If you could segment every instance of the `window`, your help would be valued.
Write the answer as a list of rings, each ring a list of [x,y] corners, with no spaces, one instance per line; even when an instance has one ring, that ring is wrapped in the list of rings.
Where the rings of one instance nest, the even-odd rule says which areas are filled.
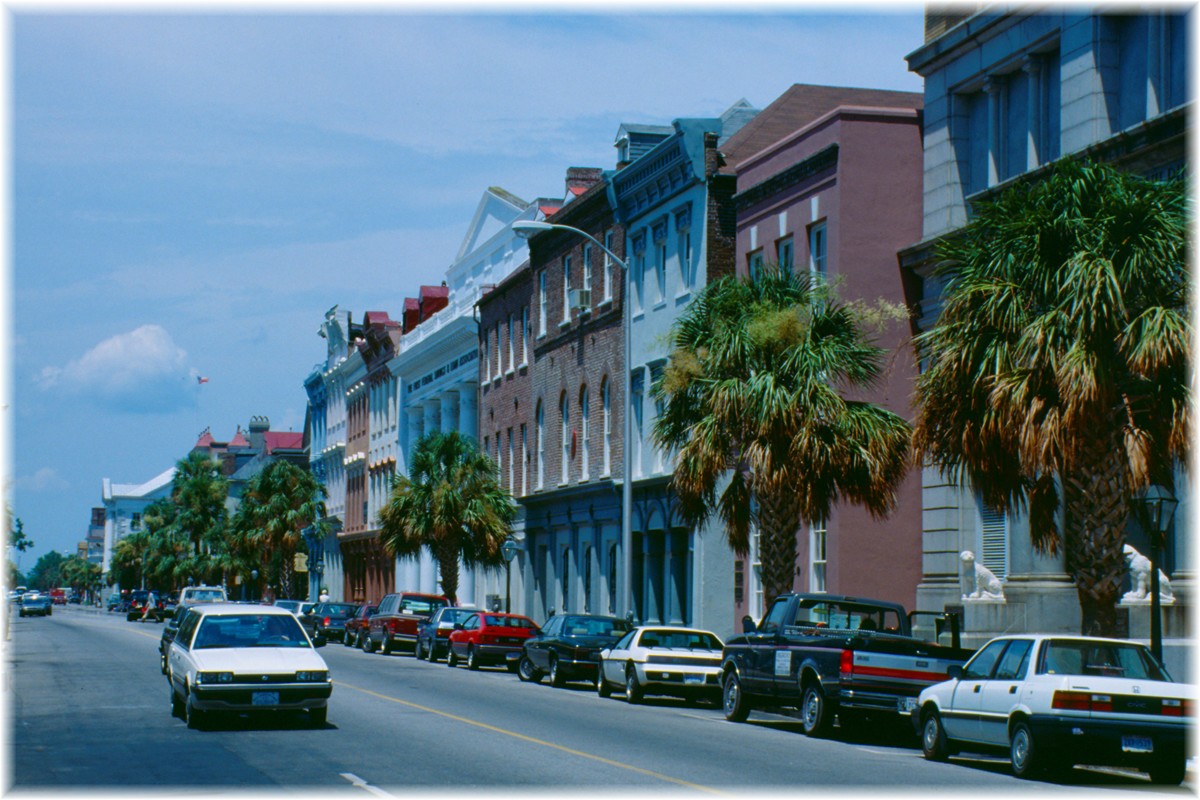
[[[665,460],[665,454],[664,449],[658,446],[656,442],[653,446],[654,454],[653,472],[660,473],[664,470]],[[654,397],[655,420],[661,420],[665,413],[665,399],[661,397]],[[663,368],[663,364],[659,363],[651,366],[651,386],[655,385],[661,380]]]
[[[521,494],[525,496],[528,492],[527,487],[528,458],[527,441],[527,432],[525,424],[520,424],[520,431],[521,461]]]
[[[784,597],[779,599],[774,602],[767,616],[763,619],[760,630],[764,633],[772,633],[780,631],[786,617],[786,613],[788,606],[789,598]]]
[[[581,417],[580,422],[580,450],[581,454],[580,477],[580,482],[589,480],[589,458],[590,454],[589,441],[589,397],[586,385],[581,391],[580,406]]]
[[[544,445],[545,439],[544,416],[544,409],[543,405],[539,400],[536,410],[536,428],[535,432],[536,440],[537,459],[536,470],[536,488],[540,490],[544,485]]]
[[[484,329],[482,336],[483,341],[482,346],[484,357],[484,382],[490,381],[491,377],[491,356],[489,331]]]
[[[514,453],[513,431],[511,427],[507,429],[508,469],[508,487],[511,493],[515,493],[516,489],[515,478]]]
[[[528,365],[528,306],[522,308],[521,335],[521,366]]]
[[[1012,641],[1001,659],[996,671],[995,677],[999,680],[1023,680],[1027,670],[1029,659],[1032,649],[1032,640],[1017,639]]]
[[[756,280],[762,272],[764,262],[762,250],[760,249],[747,255],[747,263],[748,273],[751,280]]]
[[[562,312],[563,310],[562,322],[566,323],[570,321],[570,272],[571,260],[570,256],[564,256],[562,263],[562,272],[563,282],[562,295],[563,299],[562,304]]]
[[[495,378],[500,378],[503,374],[503,360],[502,341],[500,331],[500,324],[498,321],[495,326],[495,334],[496,364],[496,369]]]
[[[822,593],[827,591],[826,573],[827,563],[827,524],[823,521],[814,522],[810,527],[809,566],[809,591],[813,593]]]
[[[781,239],[777,242],[777,263],[780,269],[785,271],[789,271],[793,268],[794,252],[794,245],[792,236]]]
[[[660,302],[666,298],[666,269],[667,251],[665,239],[656,244],[656,265],[655,263],[658,293],[658,299]]]
[[[495,460],[497,472],[496,475],[497,482],[502,485],[503,479],[503,472],[502,451],[501,446],[502,444],[500,431],[496,431],[495,438]]]
[[[977,541],[976,560],[1002,580],[1007,577],[1008,557],[1008,517],[1003,513],[992,510],[984,506],[981,497],[977,495],[976,500],[978,514]]]
[[[691,264],[692,260],[690,227],[691,223],[691,204],[689,203],[675,211],[675,226],[677,237],[677,254],[679,261],[680,286],[683,291],[691,290],[692,284]]]
[[[560,484],[568,484],[569,472],[570,448],[569,413],[569,401],[567,395],[564,391],[560,399],[561,421],[561,477]]]
[[[1008,644],[1008,640],[998,640],[990,643],[976,654],[965,666],[963,678],[969,680],[986,680],[990,677],[1003,649]]]
[[[632,273],[630,280],[633,289],[632,308],[633,313],[638,313],[642,310],[644,303],[644,281],[645,265],[646,235],[644,231],[633,239],[633,261],[631,265]]]
[[[589,303],[581,310],[586,311],[590,310],[590,294],[592,286],[592,246],[585,243],[583,251],[583,280],[580,288],[587,292],[589,296]]]
[[[809,266],[810,272],[823,278],[827,276],[827,259],[826,226],[825,220],[812,225],[809,230]]]
[[[607,251],[612,250],[613,240],[613,234],[611,230],[604,233],[604,247],[607,249],[604,255],[603,274],[603,299],[609,302],[612,298],[613,274],[613,260]]]
[[[508,345],[508,372],[512,372],[516,367],[514,337],[515,329],[515,316],[510,313],[508,317],[508,329],[507,333]]]
[[[141,526],[141,520],[142,516],[141,513],[135,512],[131,514],[130,529],[134,531],[140,530]]]
[[[606,376],[601,383],[602,405],[603,443],[602,448],[602,476],[607,476],[611,474],[611,432],[612,428],[611,411],[610,384]]]
[[[546,274],[543,269],[538,275],[538,293],[539,313],[538,336],[546,336],[547,316],[547,295]]]
[[[632,472],[634,477],[642,476],[643,393],[643,381],[640,368],[633,377],[631,395],[631,410],[634,424],[633,437]]]

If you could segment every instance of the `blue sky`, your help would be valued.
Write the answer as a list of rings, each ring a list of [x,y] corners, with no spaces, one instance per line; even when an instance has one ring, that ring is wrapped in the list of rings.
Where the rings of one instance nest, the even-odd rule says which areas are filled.
[[[666,124],[674,117],[717,115],[741,97],[762,108],[796,82],[921,91],[921,80],[906,71],[904,57],[923,42],[921,7],[911,4],[832,15],[812,6],[735,15],[711,9],[650,13],[552,15],[500,9],[438,16],[399,8],[338,15],[293,10],[270,13],[117,13],[10,12],[11,246],[9,501],[37,546],[20,560],[25,571],[48,550],[71,550],[85,536],[91,507],[100,505],[102,477],[129,484],[146,481],[185,456],[206,425],[222,440],[253,415],[267,415],[274,430],[302,430],[306,398],[301,382],[325,352],[316,331],[326,309],[385,310],[398,318],[402,299],[423,283],[438,283],[457,250],[483,190],[495,184],[525,199],[561,195],[567,166],[614,166],[613,136],[622,121]]]

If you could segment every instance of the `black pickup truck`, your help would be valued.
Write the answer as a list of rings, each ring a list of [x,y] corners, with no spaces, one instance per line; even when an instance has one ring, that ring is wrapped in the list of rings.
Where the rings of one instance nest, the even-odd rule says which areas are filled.
[[[922,688],[947,679],[948,667],[966,662],[974,651],[958,648],[957,618],[936,614],[935,631],[945,625],[951,632],[951,645],[926,642],[912,635],[912,620],[901,605],[876,600],[823,594],[788,594],[777,597],[758,626],[748,617],[743,619],[744,634],[725,642],[721,678],[724,713],[730,721],[744,722],[752,708],[767,710],[787,708],[798,709],[804,732],[812,737],[827,734],[838,716],[847,729],[871,717],[909,715]]]

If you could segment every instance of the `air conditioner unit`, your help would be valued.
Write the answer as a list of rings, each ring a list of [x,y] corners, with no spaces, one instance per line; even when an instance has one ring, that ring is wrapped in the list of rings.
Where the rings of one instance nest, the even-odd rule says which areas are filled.
[[[576,289],[570,290],[568,300],[571,308],[583,310],[590,310],[591,306],[591,293],[590,289]]]

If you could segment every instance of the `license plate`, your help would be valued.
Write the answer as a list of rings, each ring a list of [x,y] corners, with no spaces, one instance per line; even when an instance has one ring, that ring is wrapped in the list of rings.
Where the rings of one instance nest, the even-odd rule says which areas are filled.
[[[1122,736],[1122,748],[1123,752],[1139,753],[1153,753],[1153,743],[1151,737],[1135,736]]]
[[[698,675],[684,674],[684,684],[700,684],[704,682],[704,675]]]
[[[260,706],[279,705],[279,691],[257,691],[252,693],[252,705]]]
[[[914,712],[917,706],[917,698],[910,697],[898,699],[898,712],[902,714],[910,714]]]

